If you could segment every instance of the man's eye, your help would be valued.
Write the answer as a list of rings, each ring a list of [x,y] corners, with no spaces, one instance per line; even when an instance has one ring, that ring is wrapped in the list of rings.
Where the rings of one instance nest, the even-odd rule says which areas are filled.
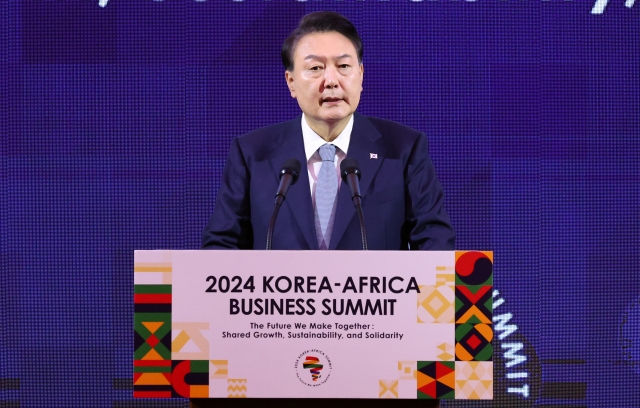
[[[318,71],[322,68],[319,66],[314,66],[308,69],[311,71]]]
[[[349,68],[349,65],[347,64],[342,64],[338,66],[341,68],[345,68],[343,69]]]

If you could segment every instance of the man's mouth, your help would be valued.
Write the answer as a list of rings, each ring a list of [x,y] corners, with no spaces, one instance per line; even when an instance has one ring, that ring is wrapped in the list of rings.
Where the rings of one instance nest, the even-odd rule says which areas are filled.
[[[336,104],[342,101],[342,98],[332,97],[327,97],[322,99],[322,103],[325,104]]]

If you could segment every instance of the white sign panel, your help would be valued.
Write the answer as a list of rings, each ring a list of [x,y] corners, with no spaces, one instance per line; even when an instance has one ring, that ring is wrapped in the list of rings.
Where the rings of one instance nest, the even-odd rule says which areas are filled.
[[[135,257],[136,352],[134,388],[135,397],[171,396],[175,397],[326,398],[426,398],[491,399],[493,384],[491,305],[492,267],[493,256],[491,252],[325,251],[137,251]],[[163,382],[153,361],[168,370],[170,360],[169,384],[149,384],[155,380]]]

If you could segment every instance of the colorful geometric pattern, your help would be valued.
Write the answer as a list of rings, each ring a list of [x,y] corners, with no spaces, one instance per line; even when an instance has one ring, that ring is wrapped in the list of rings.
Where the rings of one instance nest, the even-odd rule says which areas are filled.
[[[211,366],[209,372],[211,373],[209,379],[228,379],[228,360],[210,360]]]
[[[247,379],[227,379],[227,386],[228,398],[247,398],[246,394],[247,392]]]
[[[209,359],[209,342],[201,331],[209,330],[209,322],[173,322],[172,328],[171,358],[175,360],[202,360]]]
[[[322,370],[323,366],[318,358],[313,356],[306,356],[305,360],[303,363],[303,369],[310,369],[311,376],[313,381],[317,381],[320,377],[320,371]]]
[[[172,394],[171,381],[171,355],[170,351],[171,329],[171,285],[134,285],[134,398],[170,398]]]
[[[135,262],[134,270],[134,398],[208,398],[213,397],[246,398],[247,379],[228,379],[229,367],[228,360],[209,360],[209,343],[202,331],[209,330],[209,322],[172,322],[172,286],[171,251],[157,251],[151,255],[145,254],[144,262]]]
[[[398,380],[379,380],[379,398],[398,398]]]
[[[467,361],[455,361],[455,396],[459,399],[493,399],[493,362]]]
[[[455,322],[459,324],[464,323],[479,323],[492,324],[492,286],[469,286],[459,285],[455,287]]]
[[[417,361],[417,399],[455,399],[455,362],[433,361]]]
[[[134,266],[134,285],[172,285],[172,264],[163,260],[162,262],[150,262],[140,263],[136,262]],[[160,256],[164,256],[166,253],[159,253]]]
[[[493,334],[492,325],[478,323],[480,324],[456,324],[456,330],[455,334],[456,342],[455,351],[456,361],[492,361],[493,348],[490,342],[493,338]]]
[[[437,355],[437,358],[442,361],[449,361],[454,360],[454,354],[455,346],[452,344],[447,343],[443,343],[436,347],[441,351],[441,353]]]
[[[454,274],[439,274],[436,278],[436,285],[419,285],[420,292],[417,296],[417,323],[454,323],[455,314],[454,303],[455,299],[454,286]]]
[[[134,360],[134,398],[169,398],[172,396],[171,379],[171,360]]]
[[[173,369],[171,379],[173,390],[173,397],[192,398],[209,398],[209,383],[208,366],[209,362],[206,360],[184,360],[186,361],[173,360],[172,365]]]
[[[455,275],[453,267],[436,267],[436,270],[441,271],[449,271],[451,272],[436,274],[436,286],[447,285],[452,287],[455,283]]]
[[[417,361],[398,361],[398,380],[415,380],[417,375],[416,373],[417,367]]]
[[[493,285],[492,269],[493,265],[493,256],[492,252],[482,252],[472,251],[466,252],[456,251],[455,278],[456,285],[489,286]]]
[[[455,361],[492,361],[493,349],[491,343],[493,336],[492,312],[493,308],[492,294],[493,290],[493,252],[468,251],[470,252],[458,251],[456,255],[455,272],[455,321],[456,325],[455,334],[456,343],[455,348]],[[481,383],[475,395],[480,395]]]

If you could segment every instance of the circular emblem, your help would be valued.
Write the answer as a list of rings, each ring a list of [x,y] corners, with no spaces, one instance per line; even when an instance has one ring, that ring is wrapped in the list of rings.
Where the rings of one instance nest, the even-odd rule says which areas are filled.
[[[315,349],[311,349],[303,352],[298,355],[295,362],[295,368],[298,379],[304,384],[311,387],[316,387],[322,385],[329,379],[332,368],[332,364],[330,359],[323,351]]]

